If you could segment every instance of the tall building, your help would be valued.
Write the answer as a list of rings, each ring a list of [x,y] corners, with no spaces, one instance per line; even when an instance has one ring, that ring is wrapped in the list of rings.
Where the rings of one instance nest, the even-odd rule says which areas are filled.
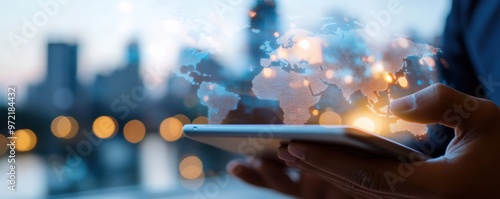
[[[71,109],[75,107],[75,102],[78,86],[77,77],[78,47],[76,44],[58,43],[49,43],[47,46],[47,71],[44,80],[41,84],[30,87],[28,104],[34,110],[42,111],[52,116],[58,114],[71,111]]]
[[[141,62],[140,54],[140,50],[138,42],[134,40],[128,45],[124,58],[127,62],[125,66],[118,69],[111,74],[107,75],[98,75],[92,87],[92,98],[98,107],[94,114],[113,114],[121,119],[122,119],[131,113],[130,111],[135,109],[139,101],[144,100],[142,99],[138,100],[136,95],[141,95],[142,98],[144,90],[142,81],[139,75],[139,70]]]

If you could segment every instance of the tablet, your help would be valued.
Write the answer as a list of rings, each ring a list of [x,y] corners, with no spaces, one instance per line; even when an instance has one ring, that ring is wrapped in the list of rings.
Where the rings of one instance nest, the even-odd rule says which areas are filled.
[[[429,159],[430,157],[406,146],[376,134],[365,131],[351,126],[339,125],[276,125],[272,124],[268,125],[198,125],[194,124],[183,126],[183,132],[185,137],[232,152],[239,154],[264,158],[277,159],[277,150],[280,145],[286,145],[292,140],[297,141],[312,142],[316,144],[331,148],[366,157],[371,157],[392,159],[396,160],[417,161]]]

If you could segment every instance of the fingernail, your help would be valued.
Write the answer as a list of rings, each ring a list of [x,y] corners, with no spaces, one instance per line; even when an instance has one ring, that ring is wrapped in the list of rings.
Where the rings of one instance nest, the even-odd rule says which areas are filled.
[[[295,157],[286,151],[279,150],[278,153],[278,157],[282,160],[283,160],[287,162],[295,162]]]
[[[295,157],[300,159],[301,160],[305,160],[305,154],[304,150],[299,147],[295,146],[294,147],[291,143],[289,146],[288,144],[288,152]]]
[[[234,163],[228,166],[228,170],[231,174],[235,175],[239,175],[241,172],[243,168],[242,167],[242,166],[236,163]]]
[[[392,112],[402,112],[410,110],[414,107],[415,102],[414,99],[414,95],[409,95],[411,96],[407,96],[399,98],[394,100],[390,103],[389,107]]]

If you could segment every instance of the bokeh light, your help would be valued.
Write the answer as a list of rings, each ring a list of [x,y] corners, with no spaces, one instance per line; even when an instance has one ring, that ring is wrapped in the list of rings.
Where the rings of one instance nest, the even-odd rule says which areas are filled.
[[[385,74],[384,78],[386,82],[391,83],[392,83],[393,79],[391,75],[389,74]]]
[[[36,146],[37,142],[37,138],[35,134],[32,130],[28,129],[19,129],[21,130],[17,130],[13,136],[13,137],[17,137],[16,142],[16,150],[22,152],[30,151],[31,150]]]
[[[137,143],[141,141],[144,137],[146,133],[146,129],[144,124],[141,121],[137,120],[131,120],[125,124],[123,131],[124,136],[127,141],[131,143]]]
[[[310,45],[309,41],[306,40],[306,39],[302,39],[304,40],[299,41],[299,46],[304,49],[309,49],[311,45]]]
[[[101,116],[94,120],[92,127],[94,133],[98,138],[105,139],[110,138],[115,135],[118,130],[118,124],[116,120],[112,117],[108,116]]]
[[[340,125],[342,121],[340,115],[333,111],[326,111],[320,115],[319,124],[322,125]]]
[[[0,156],[6,153],[8,149],[8,146],[7,145],[9,142],[6,137],[2,134],[0,134]]]
[[[312,115],[317,116],[319,115],[319,111],[317,109],[313,109],[315,110],[312,110]]]
[[[263,72],[264,77],[269,78],[273,77],[274,76],[274,72],[273,69],[269,68],[265,68],[264,67]]]
[[[188,156],[181,161],[179,165],[179,171],[181,175],[184,179],[193,180],[198,178],[202,176],[203,172],[203,165],[201,161],[198,157],[194,156]]]
[[[192,124],[208,124],[209,122],[208,118],[203,116],[201,116],[193,120]]]
[[[190,124],[191,122],[189,118],[185,115],[181,114],[177,114],[179,115],[175,115],[174,117],[179,120],[182,124],[183,125]]]
[[[327,70],[326,72],[326,76],[328,79],[332,79],[334,76],[334,71],[332,70]]]
[[[78,122],[73,117],[59,116],[55,118],[54,119],[51,124],[51,130],[54,136],[59,137],[57,138],[69,139],[73,138],[77,133],[79,128]]]
[[[408,87],[408,79],[407,81],[406,77],[402,77],[398,79],[398,83],[401,87],[406,88]]]
[[[349,75],[348,75],[344,77],[344,81],[347,85],[348,84],[352,83],[353,79],[353,76]]]
[[[166,141],[173,142],[181,138],[182,134],[182,130],[183,124],[178,119],[174,117],[170,117],[162,121],[160,125],[160,134]]]
[[[357,119],[356,119],[354,123],[353,124],[354,126],[370,132],[374,132],[375,130],[375,123],[369,118],[365,117],[361,117]]]

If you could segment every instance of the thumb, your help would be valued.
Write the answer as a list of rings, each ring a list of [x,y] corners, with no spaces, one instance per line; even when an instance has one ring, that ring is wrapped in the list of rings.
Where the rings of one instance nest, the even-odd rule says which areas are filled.
[[[413,122],[424,123],[439,123],[457,130],[457,133],[464,132],[477,129],[491,124],[500,118],[500,109],[491,101],[464,94],[449,87],[443,84],[434,84],[414,94],[391,101],[390,108],[391,112],[402,119]]]

